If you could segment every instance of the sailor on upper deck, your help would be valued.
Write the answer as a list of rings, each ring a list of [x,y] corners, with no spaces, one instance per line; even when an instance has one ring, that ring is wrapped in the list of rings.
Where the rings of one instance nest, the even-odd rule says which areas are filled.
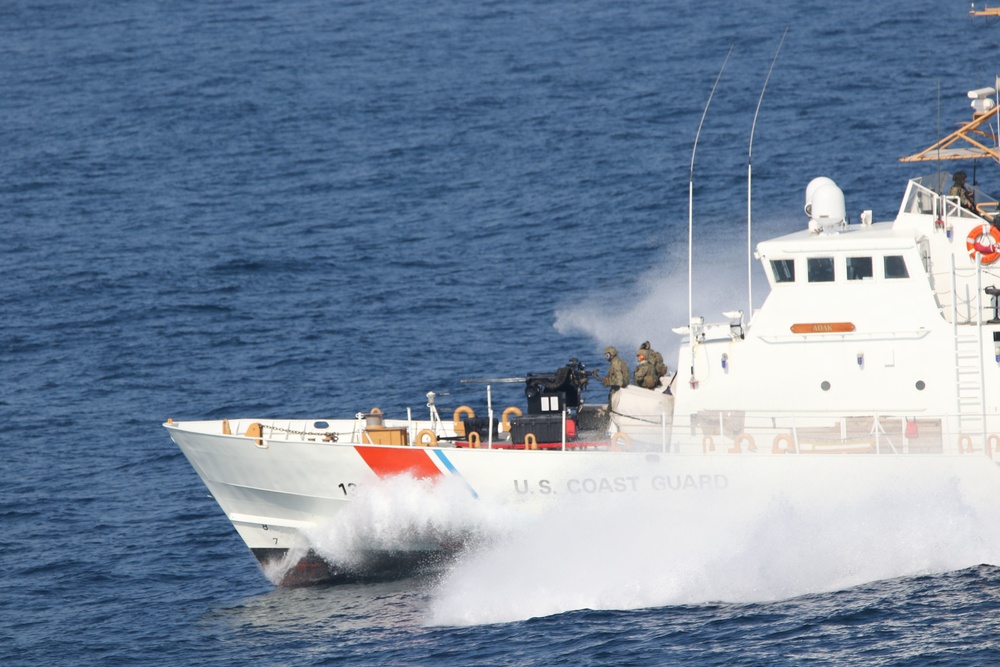
[[[961,171],[957,171],[953,176],[953,184],[949,191],[949,196],[958,198],[961,206],[965,209],[978,214],[975,204],[975,196],[973,191],[965,185],[967,176],[965,172]]]

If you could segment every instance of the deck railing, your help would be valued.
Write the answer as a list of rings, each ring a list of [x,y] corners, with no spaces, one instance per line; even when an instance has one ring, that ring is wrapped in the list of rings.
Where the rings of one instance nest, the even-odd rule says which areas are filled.
[[[672,419],[664,415],[614,415],[606,430],[578,432],[577,437],[555,442],[538,442],[538,449],[575,451],[586,450],[638,451],[693,455],[795,455],[818,454],[910,455],[985,455],[1000,459],[1000,414],[986,415],[985,419],[977,419],[974,431],[963,430],[962,424],[970,423],[956,415],[851,414],[839,415],[797,412],[767,413],[704,411],[694,415]],[[317,421],[313,420],[234,420],[229,423],[232,435],[242,435],[254,424],[262,424],[264,440],[271,443],[294,442],[357,444],[401,444],[397,443],[370,443],[364,437],[364,420]],[[443,432],[436,446],[488,448],[488,443],[481,440],[470,446],[470,438]],[[406,445],[417,446],[419,430],[429,428],[430,422],[400,420],[394,428],[407,429]],[[512,443],[509,433],[502,430],[491,444],[496,448],[534,449],[522,442]]]
[[[987,415],[985,419],[977,419],[974,433],[963,429],[959,424],[968,424],[968,420],[960,420],[958,415],[907,415],[857,414],[840,416],[810,413],[758,414],[743,412],[705,411],[686,418],[675,418],[669,427],[669,435],[663,438],[662,429],[638,416],[620,419],[622,430],[630,436],[634,449],[690,454],[804,454],[829,453],[890,455],[949,454],[1000,455],[1000,415]]]

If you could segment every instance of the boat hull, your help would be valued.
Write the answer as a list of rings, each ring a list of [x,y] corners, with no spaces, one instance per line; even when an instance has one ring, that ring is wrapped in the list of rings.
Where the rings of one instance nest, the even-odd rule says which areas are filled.
[[[667,512],[696,512],[710,506],[721,512],[755,502],[808,503],[843,496],[846,488],[853,497],[877,496],[888,484],[903,485],[917,503],[926,490],[954,484],[965,498],[981,499],[983,506],[1000,506],[1000,468],[985,454],[815,453],[796,454],[723,448],[690,455],[660,451],[477,449],[465,447],[416,447],[287,440],[258,440],[252,437],[196,432],[178,424],[167,424],[171,435],[273,582],[287,586],[325,580],[350,581],[398,576],[430,567],[486,537],[491,539],[548,513],[583,507],[619,506],[626,512],[639,506]]]

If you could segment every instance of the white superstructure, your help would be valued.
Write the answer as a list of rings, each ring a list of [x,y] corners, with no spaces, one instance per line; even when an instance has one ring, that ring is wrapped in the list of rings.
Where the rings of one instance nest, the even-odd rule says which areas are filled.
[[[673,426],[705,418],[711,412],[744,413],[749,423],[776,420],[775,437],[798,416],[808,416],[814,426],[823,414],[834,418],[869,419],[868,428],[892,434],[905,433],[906,423],[926,422],[942,436],[943,449],[971,440],[982,449],[988,436],[999,431],[998,412],[1000,328],[994,298],[1000,279],[992,247],[1000,233],[979,215],[961,208],[947,193],[951,175],[943,172],[940,177],[911,180],[895,221],[852,224],[805,225],[797,232],[758,244],[756,255],[763,265],[772,289],[764,303],[745,324],[741,314],[722,323],[707,324],[698,319],[679,331],[688,334],[679,354],[679,374],[673,385]],[[895,438],[895,446],[905,449],[908,443]],[[988,253],[975,251],[976,242]]]

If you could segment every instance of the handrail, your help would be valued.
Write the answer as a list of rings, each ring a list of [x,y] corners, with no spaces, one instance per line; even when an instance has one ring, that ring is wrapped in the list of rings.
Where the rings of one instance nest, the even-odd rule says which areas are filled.
[[[658,422],[662,415],[618,415],[615,420],[619,429],[631,436],[634,449],[684,453],[737,453],[739,442],[756,444],[756,454],[789,452],[816,453],[858,453],[888,456],[912,454],[967,454],[971,452],[989,456],[1000,451],[1000,415],[975,414],[978,424],[972,426],[960,413],[932,414],[898,411],[892,412],[843,414],[802,410],[771,413],[709,411],[674,418],[664,429]],[[706,451],[704,443],[709,440],[714,444],[710,452]],[[996,442],[997,452],[990,451]]]

